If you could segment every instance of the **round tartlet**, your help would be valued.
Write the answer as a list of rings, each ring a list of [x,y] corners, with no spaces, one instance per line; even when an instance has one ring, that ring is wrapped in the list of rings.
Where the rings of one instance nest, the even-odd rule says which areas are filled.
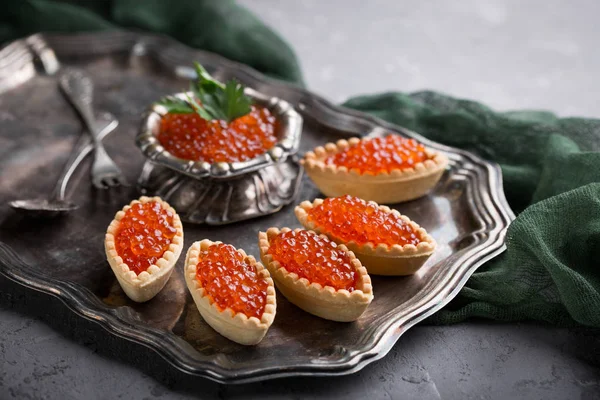
[[[336,197],[347,194],[380,203],[389,204],[412,200],[425,195],[437,184],[448,164],[448,158],[442,153],[426,148],[424,153],[429,157],[426,161],[415,164],[413,168],[401,169],[394,169],[389,172],[383,172],[375,174],[371,172],[362,173],[357,169],[325,163],[326,158],[370,138],[352,138],[348,140],[341,139],[335,143],[328,143],[324,146],[318,146],[312,151],[307,152],[301,162],[307,173],[322,193],[329,197]]]
[[[416,246],[412,244],[401,245],[397,244],[390,246],[384,243],[376,244],[371,242],[359,244],[353,241],[344,241],[331,232],[327,231],[309,219],[308,213],[312,208],[323,204],[323,199],[316,198],[313,202],[305,201],[295,208],[295,214],[300,223],[306,228],[327,236],[336,243],[344,245],[353,252],[366,268],[369,274],[394,276],[401,275],[412,275],[424,264],[434,251],[436,247],[436,242],[422,227],[397,211],[382,205],[376,205],[380,210],[386,213],[394,214],[412,227],[414,231],[418,232],[422,239]]]
[[[220,310],[216,304],[212,302],[196,277],[198,264],[200,260],[200,252],[208,248],[212,245],[221,243],[206,239],[193,243],[187,253],[184,273],[187,286],[202,317],[210,326],[226,338],[243,345],[255,345],[261,341],[274,321],[276,313],[276,295],[273,281],[267,269],[252,256],[247,254],[241,249],[235,250],[243,255],[246,262],[255,267],[257,273],[268,282],[265,308],[260,319],[253,316],[249,317],[241,312],[235,312],[230,308]]]
[[[279,291],[291,302],[305,311],[322,318],[340,322],[349,322],[357,320],[365,311],[373,299],[373,293],[371,279],[366,270],[352,252],[342,245],[336,247],[347,253],[358,275],[356,289],[351,292],[344,289],[337,290],[330,286],[323,286],[304,278],[300,278],[296,273],[290,272],[285,268],[268,253],[271,239],[283,232],[292,231],[288,228],[277,229],[273,227],[264,232],[259,232],[259,246],[261,259],[271,274]]]
[[[144,302],[151,299],[162,290],[169,279],[183,248],[183,228],[179,217],[173,208],[159,197],[150,197],[142,196],[138,200],[134,200],[117,213],[108,228],[105,237],[105,251],[107,259],[121,287],[130,299],[137,302]],[[172,212],[173,222],[176,232],[169,245],[160,258],[155,263],[139,274],[129,268],[116,251],[115,238],[121,220],[132,206],[137,203],[144,203],[155,202],[160,204],[162,209]]]

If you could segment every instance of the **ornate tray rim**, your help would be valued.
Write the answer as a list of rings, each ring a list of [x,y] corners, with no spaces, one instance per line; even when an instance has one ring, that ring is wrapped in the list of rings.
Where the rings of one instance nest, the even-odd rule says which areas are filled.
[[[168,37],[127,31],[111,31],[95,33],[69,34],[37,34],[12,42],[0,49],[0,93],[10,89],[2,79],[2,75],[19,72],[19,80],[12,87],[26,81],[35,74],[31,66],[34,59],[46,66],[47,54],[39,54],[46,40],[52,47],[76,53],[80,48],[90,52],[90,42],[100,54],[117,46],[131,49],[137,44],[172,49],[169,55],[156,54],[160,61],[179,66],[182,58],[189,60],[199,55],[213,64],[219,65],[257,85],[274,86],[299,100],[300,110],[308,109],[322,120],[333,114],[364,125],[366,134],[382,129],[394,131],[417,139],[427,145],[447,152],[451,162],[464,161],[461,170],[465,179],[477,179],[487,190],[472,194],[479,212],[484,212],[491,228],[488,232],[476,232],[472,235],[484,235],[487,239],[454,261],[459,267],[438,282],[432,279],[422,290],[425,294],[417,297],[404,310],[388,320],[375,339],[372,346],[361,351],[349,351],[343,347],[335,350],[343,355],[334,362],[271,366],[267,368],[246,367],[236,369],[222,353],[212,359],[194,359],[183,349],[190,344],[173,335],[164,335],[163,331],[145,326],[134,326],[121,318],[117,309],[109,308],[88,290],[67,282],[37,275],[9,246],[0,241],[0,274],[26,287],[55,296],[77,315],[95,322],[114,335],[140,344],[153,350],[181,371],[223,383],[244,383],[291,376],[327,376],[352,374],[386,355],[406,330],[436,312],[454,298],[474,271],[484,263],[505,250],[504,240],[507,227],[515,217],[506,200],[502,187],[501,167],[466,151],[438,144],[416,133],[361,112],[340,107],[300,87],[271,79],[245,65],[231,61],[215,54],[188,47]]]

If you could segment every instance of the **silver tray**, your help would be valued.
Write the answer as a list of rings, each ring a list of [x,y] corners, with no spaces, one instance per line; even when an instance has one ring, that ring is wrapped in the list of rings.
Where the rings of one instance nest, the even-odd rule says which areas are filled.
[[[191,49],[167,38],[128,32],[68,35],[38,35],[12,43],[0,51],[0,172],[0,273],[19,283],[60,298],[74,313],[98,323],[114,335],[142,344],[155,351],[180,370],[221,382],[236,383],[299,375],[321,376],[353,373],[387,354],[405,331],[448,303],[481,264],[503,251],[506,228],[514,216],[505,200],[499,167],[472,154],[432,142],[415,133],[364,114],[336,106],[303,89],[271,80],[248,67],[209,53]],[[92,189],[85,168],[81,168],[71,187],[71,198],[82,206],[66,218],[49,221],[28,220],[10,211],[5,202],[18,198],[34,197],[49,190],[81,128],[78,119],[58,92],[56,78],[43,72],[55,72],[62,64],[86,69],[97,85],[95,108],[113,113],[121,121],[118,130],[105,139],[106,146],[132,183],[139,175],[145,159],[133,143],[144,111],[153,100],[188,86],[184,72],[194,59],[200,61],[219,79],[234,77],[258,91],[288,101],[305,119],[300,154],[316,145],[343,137],[368,134],[384,129],[415,138],[448,154],[451,166],[430,195],[395,207],[426,228],[439,243],[438,250],[415,276],[394,278],[373,277],[375,300],[358,322],[345,324],[328,321],[307,314],[278,296],[277,318],[264,340],[255,347],[242,347],[218,335],[202,321],[186,289],[182,274],[182,259],[165,289],[154,299],[144,304],[135,304],[125,297],[105,260],[102,246],[104,233],[115,212],[138,194],[135,188],[100,193]],[[272,226],[298,227],[291,204],[273,215],[225,226],[185,225],[186,246],[204,237],[231,243],[257,256],[257,232]],[[315,186],[304,176],[298,201],[320,196]]]

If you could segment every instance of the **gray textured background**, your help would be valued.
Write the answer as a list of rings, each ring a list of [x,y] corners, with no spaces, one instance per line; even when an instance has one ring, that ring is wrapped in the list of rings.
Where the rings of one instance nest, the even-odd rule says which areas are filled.
[[[600,69],[600,54],[598,50],[600,2],[596,0],[462,0],[458,1],[324,0],[281,1],[276,0],[242,0],[241,3],[258,12],[265,21],[293,45],[301,61],[309,88],[338,103],[353,95],[391,90],[410,91],[433,89],[452,95],[481,101],[496,109],[505,110],[524,108],[550,109],[562,116],[600,116],[597,103],[600,92],[600,80],[595,79]]]
[[[321,379],[288,379],[250,385],[226,387],[178,373],[153,354],[138,346],[118,340],[93,325],[74,317],[60,302],[25,290],[5,280],[0,280],[0,399],[99,399],[250,398],[257,397],[373,399],[405,398],[434,399],[600,399],[600,336],[598,331],[544,327],[528,323],[506,324],[475,322],[445,327],[418,326],[405,334],[387,357],[353,376]],[[517,0],[419,1],[305,1],[245,0],[241,2],[257,12],[295,47],[303,66],[309,88],[337,102],[355,94],[391,90],[413,91],[427,88],[482,101],[499,110],[523,108],[550,109],[562,115],[600,116],[598,108],[600,57],[597,46],[600,1]]]

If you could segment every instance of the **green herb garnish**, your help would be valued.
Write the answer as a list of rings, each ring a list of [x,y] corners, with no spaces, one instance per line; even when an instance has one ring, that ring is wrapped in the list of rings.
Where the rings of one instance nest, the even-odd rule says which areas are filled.
[[[164,97],[157,104],[164,106],[169,113],[196,113],[206,120],[224,120],[228,122],[245,115],[251,111],[251,99],[244,94],[244,86],[235,80],[231,80],[224,84],[214,79],[199,63],[195,62],[195,69],[198,77],[196,81],[191,84],[190,90],[194,96],[187,96],[187,100],[182,99],[171,96]]]

